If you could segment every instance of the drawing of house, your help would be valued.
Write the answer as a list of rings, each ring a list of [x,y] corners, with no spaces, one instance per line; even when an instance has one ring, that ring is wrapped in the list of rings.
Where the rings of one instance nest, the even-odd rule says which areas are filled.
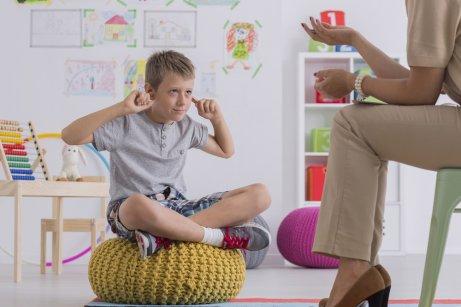
[[[162,40],[166,42],[182,42],[191,40],[191,35],[190,30],[178,24],[173,21],[167,20],[161,20],[157,23],[153,22],[151,32],[152,34],[150,38],[158,40]]]
[[[115,15],[107,21],[105,23],[105,30],[104,39],[108,41],[116,41],[120,42],[128,40],[127,39],[127,30],[128,24],[124,17],[119,15]]]

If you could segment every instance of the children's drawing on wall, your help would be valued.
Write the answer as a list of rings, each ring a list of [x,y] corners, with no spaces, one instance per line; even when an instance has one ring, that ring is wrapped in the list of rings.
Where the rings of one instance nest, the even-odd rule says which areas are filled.
[[[136,16],[136,10],[128,10],[121,12],[93,10],[88,9],[84,11],[84,40],[83,45],[86,47],[92,47],[98,45],[123,45],[129,47],[136,47],[135,27],[134,27]]]
[[[205,97],[212,98],[216,97],[216,72],[202,72],[200,78],[200,92],[201,96]]]
[[[176,0],[113,0],[124,6],[128,6],[130,7],[134,5],[149,5],[150,9],[151,7],[156,5],[158,6],[162,6],[166,5],[167,6],[173,3]]]
[[[73,5],[81,8],[83,0],[52,0],[55,1],[55,2],[67,5]],[[108,5],[112,4],[114,0],[91,0],[91,4],[94,5]],[[88,0],[87,2],[89,2]]]
[[[204,69],[198,69],[199,74],[197,80],[198,85],[196,94],[201,97],[212,98],[217,98],[216,84],[217,80],[217,70],[219,67],[219,60],[215,60],[208,63],[207,67]]]
[[[130,7],[134,5],[149,5],[150,7],[153,5],[168,5],[175,1],[173,0],[112,0],[115,1],[115,2],[124,6],[128,6]]]
[[[144,22],[144,47],[196,47],[196,11],[145,11]]]
[[[30,47],[81,47],[82,34],[81,27],[82,23],[81,14],[81,10],[31,10],[31,20],[30,43]]]
[[[129,60],[125,61],[124,66],[124,97],[128,96],[132,90],[140,90],[144,89],[145,79],[145,74],[146,60],[142,59],[140,60]]]
[[[115,97],[115,68],[116,64],[115,61],[101,61],[79,60],[67,60],[65,63],[65,95],[88,96],[108,96]]]
[[[44,4],[48,5],[51,4],[51,0],[16,0],[17,3],[20,4],[34,5],[37,4]]]
[[[194,7],[203,6],[228,6],[231,8],[229,9],[234,9],[240,2],[240,0],[182,0],[186,3]]]
[[[251,72],[253,78],[258,74],[262,66],[262,64],[259,59],[259,31],[262,26],[257,20],[253,23],[249,22],[233,22],[227,21],[224,26],[225,36],[225,59],[224,61],[225,65],[223,69],[226,74],[236,70],[242,70]]]
[[[68,5],[71,5],[79,7],[83,6],[82,5],[83,0],[54,0],[56,4],[57,3]],[[108,5],[112,4],[114,0],[91,0],[91,4],[94,5]],[[89,2],[88,0],[87,2]]]

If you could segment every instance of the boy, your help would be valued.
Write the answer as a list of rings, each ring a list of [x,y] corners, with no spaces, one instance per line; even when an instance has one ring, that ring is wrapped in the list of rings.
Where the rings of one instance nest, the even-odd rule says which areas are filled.
[[[234,152],[233,140],[220,108],[215,101],[205,99],[198,101],[191,96],[194,83],[194,66],[187,57],[174,51],[155,52],[147,61],[145,92],[134,91],[121,102],[76,120],[62,131],[62,139],[68,144],[79,144],[92,143],[98,151],[106,150],[110,151],[110,191],[111,201],[108,206],[107,217],[113,232],[120,236],[137,242],[142,257],[150,256],[162,247],[168,247],[170,240],[197,242],[225,248],[238,248],[250,250],[260,250],[270,245],[270,233],[264,228],[249,221],[270,206],[270,195],[263,184],[255,184],[227,192],[218,192],[196,200],[187,200],[183,195],[186,189],[182,173],[188,148],[198,148],[207,153],[224,158],[230,158]],[[193,101],[200,117],[210,120],[215,134],[210,136],[205,125],[196,122],[186,115]]]

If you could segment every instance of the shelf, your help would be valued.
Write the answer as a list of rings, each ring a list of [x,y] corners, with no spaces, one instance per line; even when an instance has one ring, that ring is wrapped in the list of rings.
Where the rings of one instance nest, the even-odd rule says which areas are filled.
[[[327,152],[306,152],[305,155],[307,157],[328,157],[329,155],[329,153]]]
[[[346,106],[352,105],[352,103],[305,103],[305,108],[312,109],[338,109],[342,108]]]
[[[313,152],[311,146],[312,128],[320,128],[333,127],[336,114],[345,107],[353,105],[354,96],[353,92],[346,96],[346,103],[316,103],[315,79],[314,72],[326,69],[342,69],[354,74],[357,70],[372,71],[357,52],[338,53],[334,52],[328,53],[315,53],[305,52],[298,55],[298,87],[297,102],[298,140],[297,145],[298,149],[297,160],[297,199],[295,204],[297,208],[312,208],[321,206],[321,201],[306,201],[306,187],[309,180],[306,176],[306,169],[313,165],[327,165],[329,159],[329,152]],[[383,222],[386,230],[381,251],[396,254],[405,252],[404,239],[405,230],[404,223],[405,211],[401,193],[403,188],[402,171],[399,163],[391,162],[388,167],[387,186],[385,198],[385,216]],[[400,62],[401,57],[394,57]]]

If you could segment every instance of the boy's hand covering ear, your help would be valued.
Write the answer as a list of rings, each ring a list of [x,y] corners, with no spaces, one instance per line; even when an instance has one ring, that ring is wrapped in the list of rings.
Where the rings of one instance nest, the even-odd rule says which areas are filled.
[[[204,99],[198,100],[194,98],[191,99],[194,103],[200,116],[211,121],[216,120],[218,120],[222,118],[222,113],[219,104],[215,101],[211,99]]]
[[[126,110],[127,114],[137,113],[145,110],[149,108],[153,105],[154,101],[152,100],[151,99],[149,94],[147,93],[134,90],[124,99],[122,103]]]

